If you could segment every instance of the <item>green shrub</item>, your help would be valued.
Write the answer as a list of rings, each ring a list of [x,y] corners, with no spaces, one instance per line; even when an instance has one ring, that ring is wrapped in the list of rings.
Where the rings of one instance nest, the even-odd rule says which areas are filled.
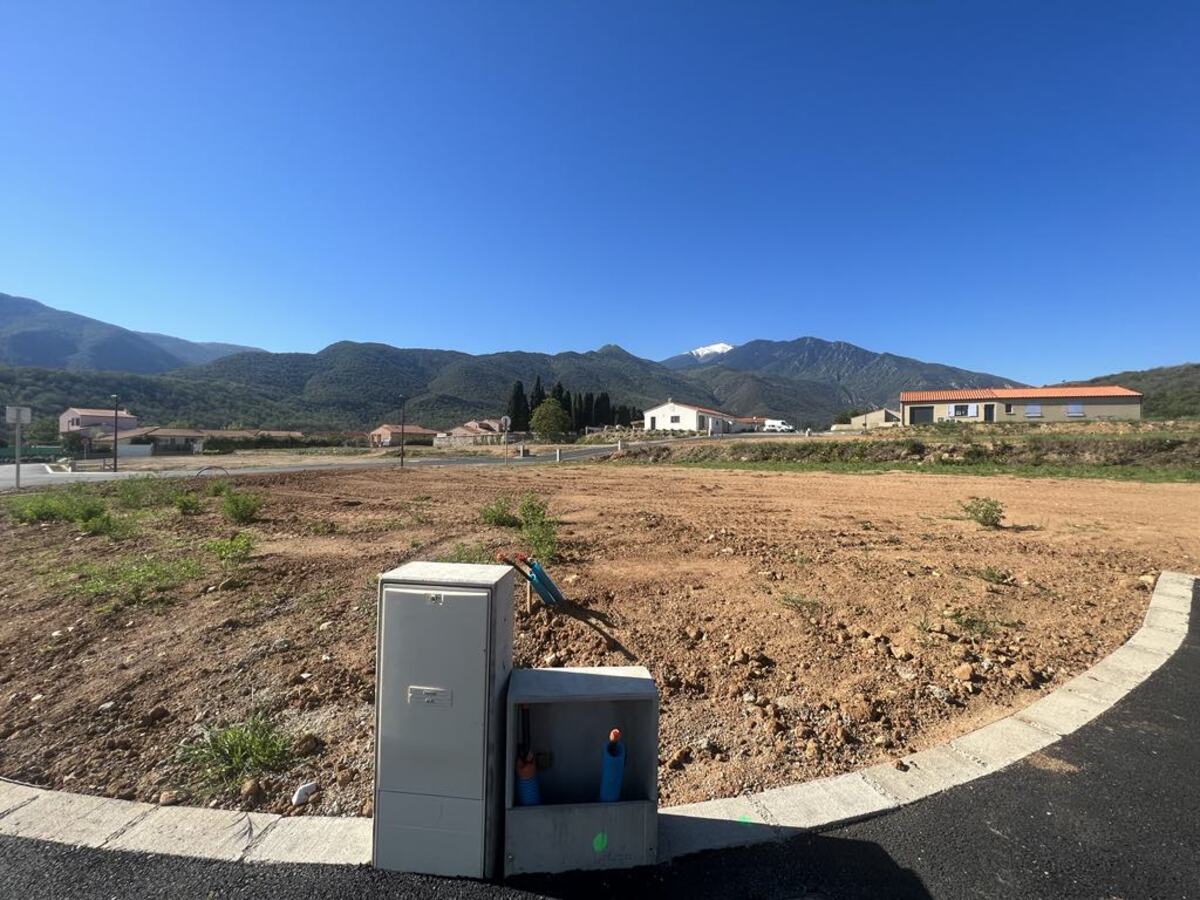
[[[544,561],[553,560],[557,550],[557,521],[548,515],[546,502],[530,491],[522,496],[518,509],[521,526],[521,534],[531,553],[535,558]]]
[[[263,504],[263,499],[258,495],[253,493],[236,491],[228,488],[224,493],[221,504],[221,511],[225,517],[236,524],[247,524],[255,521]]]
[[[168,560],[144,558],[132,561],[120,561],[104,565],[88,567],[81,572],[82,578],[78,583],[78,590],[87,596],[108,601],[108,609],[151,604],[166,605],[173,601],[161,594],[201,575],[202,569],[198,562],[190,559]]]
[[[224,494],[229,490],[229,483],[223,479],[214,479],[207,484],[204,492],[207,496],[214,497],[220,496]]]
[[[176,484],[169,480],[150,476],[138,476],[122,479],[116,482],[114,494],[117,505],[122,508],[131,510],[167,506],[172,504],[179,492]]]
[[[973,497],[960,505],[965,514],[980,525],[985,527],[994,528],[999,526],[1004,516],[1004,509],[1000,501],[985,497]]]
[[[506,496],[499,496],[491,503],[483,506],[480,511],[480,519],[484,524],[503,527],[519,527],[522,523],[521,519],[511,511],[512,500]]]
[[[821,601],[815,598],[807,597],[803,597],[785,592],[779,599],[779,603],[788,608],[805,614],[810,616],[815,615],[821,611]]]
[[[436,561],[451,563],[465,563],[486,564],[494,561],[493,556],[485,546],[480,543],[469,545],[462,542],[457,542],[452,550],[440,556]]]
[[[261,713],[255,713],[242,722],[205,731],[199,740],[183,746],[180,751],[181,760],[199,770],[202,779],[211,784],[234,785],[249,776],[286,769],[295,758],[291,738]]]
[[[239,532],[229,538],[209,540],[205,543],[204,547],[218,557],[223,566],[230,568],[237,568],[248,559],[253,550],[255,541],[253,536],[244,532]]]
[[[321,519],[312,521],[306,525],[306,531],[310,534],[319,536],[334,534],[337,530],[336,523],[331,520],[325,519]]]
[[[189,491],[184,491],[176,494],[173,501],[176,508],[182,515],[196,515],[202,512],[202,503],[199,497],[196,493]]]
[[[107,514],[106,502],[84,486],[74,485],[63,489],[55,489],[12,496],[5,499],[6,509],[15,521],[27,524],[41,522],[69,521],[78,524]]]

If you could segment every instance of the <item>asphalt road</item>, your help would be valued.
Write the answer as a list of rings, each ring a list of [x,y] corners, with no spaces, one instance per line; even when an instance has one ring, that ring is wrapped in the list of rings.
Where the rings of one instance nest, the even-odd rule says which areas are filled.
[[[700,854],[651,869],[521,879],[506,886],[381,872],[363,867],[230,864],[79,849],[0,837],[0,896],[16,898],[467,898],[753,898],[765,900],[859,898],[1188,898],[1200,897],[1200,773],[1195,750],[1200,744],[1200,640],[1196,596],[1188,638],[1172,659],[1115,707],[1073,735],[1013,767],[925,801],[852,826],[744,849]]]

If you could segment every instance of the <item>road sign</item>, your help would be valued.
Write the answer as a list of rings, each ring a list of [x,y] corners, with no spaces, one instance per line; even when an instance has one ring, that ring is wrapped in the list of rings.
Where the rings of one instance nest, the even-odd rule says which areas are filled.
[[[511,418],[506,415],[500,418],[501,431],[506,432],[511,429]]]
[[[31,408],[27,407],[6,406],[6,422],[9,424],[31,424]]]

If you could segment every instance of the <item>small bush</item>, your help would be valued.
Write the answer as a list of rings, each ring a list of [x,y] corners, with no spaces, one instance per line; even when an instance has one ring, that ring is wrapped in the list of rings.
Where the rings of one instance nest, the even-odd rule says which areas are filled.
[[[336,523],[331,520],[325,519],[313,521],[307,524],[306,529],[309,534],[320,536],[334,534],[337,530]]]
[[[246,561],[253,550],[255,541],[253,536],[244,532],[239,532],[229,538],[211,540],[205,543],[204,547],[218,557],[223,566],[230,568],[236,568]]]
[[[984,527],[994,528],[999,526],[1004,516],[1004,509],[1000,501],[985,497],[973,497],[960,505],[967,517]]]
[[[184,516],[196,515],[202,512],[202,503],[198,495],[190,491],[185,491],[177,494],[174,498],[174,504],[177,510]]]
[[[522,496],[518,509],[521,525],[521,534],[531,553],[535,558],[544,561],[553,560],[557,550],[557,521],[548,515],[546,502],[530,491]]]
[[[483,506],[480,511],[480,519],[484,524],[503,527],[519,527],[522,523],[521,518],[511,511],[512,500],[506,496],[499,496],[491,503]]]
[[[467,563],[486,564],[494,561],[492,555],[483,544],[468,545],[462,542],[458,542],[451,551],[440,556],[436,561],[451,563]]]
[[[132,510],[172,505],[179,492],[175,484],[168,480],[149,476],[136,476],[117,481],[114,494],[117,505],[122,508]]]
[[[212,784],[232,785],[252,775],[286,769],[295,758],[291,738],[262,714],[255,713],[242,722],[206,731],[198,741],[181,747],[180,756],[184,762],[198,769],[202,779]]]
[[[222,479],[214,479],[206,485],[204,493],[208,496],[213,497],[222,496],[229,490],[229,486],[228,482]]]
[[[263,504],[262,498],[257,494],[226,489],[222,498],[221,511],[225,517],[236,524],[248,524],[255,521]]]
[[[5,505],[11,517],[18,522],[26,524],[44,522],[67,521],[79,524],[106,514],[107,508],[104,500],[82,486],[72,486],[65,489],[55,489],[5,498]]]

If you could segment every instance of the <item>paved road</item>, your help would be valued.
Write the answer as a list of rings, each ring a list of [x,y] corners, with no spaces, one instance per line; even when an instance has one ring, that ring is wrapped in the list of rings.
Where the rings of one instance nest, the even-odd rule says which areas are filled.
[[[505,887],[333,866],[251,866],[77,849],[0,837],[0,896],[33,898],[281,898],[640,898],[759,898],[763,900],[869,898],[1194,898],[1200,895],[1200,770],[1195,761],[1200,741],[1200,590],[1196,591],[1189,635],[1174,657],[1112,709],[1065,740],[1011,768],[878,818],[819,835],[803,835],[785,842],[700,854],[655,869],[523,879]]]

